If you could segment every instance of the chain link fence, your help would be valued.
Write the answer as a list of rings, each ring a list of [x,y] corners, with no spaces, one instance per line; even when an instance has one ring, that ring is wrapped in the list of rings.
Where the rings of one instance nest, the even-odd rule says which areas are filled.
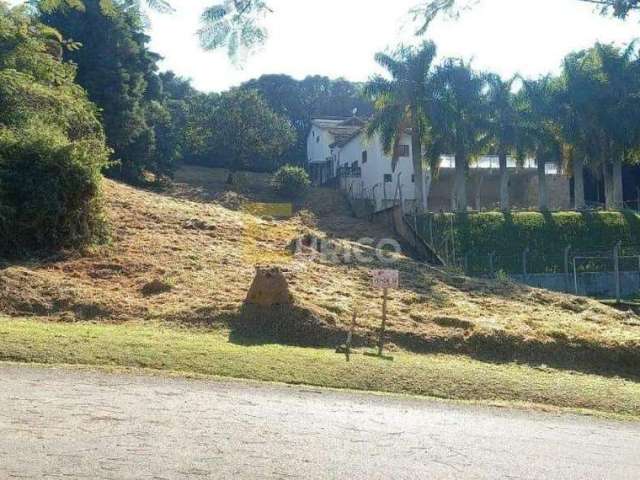
[[[594,245],[588,249],[559,244],[551,248],[538,248],[520,244],[514,238],[500,238],[495,240],[495,250],[477,248],[460,240],[458,219],[453,215],[442,213],[420,217],[412,216],[408,219],[423,238],[440,257],[446,265],[470,276],[485,278],[506,277],[532,286],[582,295],[618,298],[640,295],[640,244],[625,244],[619,241],[604,245]]]

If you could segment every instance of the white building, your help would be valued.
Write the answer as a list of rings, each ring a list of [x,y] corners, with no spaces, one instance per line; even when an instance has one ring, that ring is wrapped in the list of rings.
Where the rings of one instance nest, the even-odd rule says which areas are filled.
[[[334,182],[353,198],[370,200],[377,212],[402,199],[409,210],[415,203],[415,176],[412,162],[411,137],[405,134],[399,143],[398,160],[394,170],[392,166],[392,158],[385,153],[378,135],[367,137],[365,120],[353,117],[345,119],[331,118],[313,120],[307,143],[308,167],[313,181],[318,184]],[[499,166],[497,156],[486,156],[478,159],[470,169],[468,188],[470,205],[479,210],[497,207],[499,196]],[[535,207],[537,203],[537,174],[535,160],[527,160],[522,168],[517,168],[515,159],[508,159],[511,180],[510,190],[513,206],[522,208]],[[452,156],[442,156],[440,170],[433,181],[429,198],[429,205],[431,210],[448,210],[452,207],[453,177],[455,162]],[[547,179],[550,208],[567,208],[570,202],[569,179],[560,175],[556,165],[547,165]]]

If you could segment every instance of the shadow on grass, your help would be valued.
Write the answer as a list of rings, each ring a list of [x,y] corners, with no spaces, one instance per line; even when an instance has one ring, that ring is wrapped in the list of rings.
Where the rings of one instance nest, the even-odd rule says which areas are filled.
[[[489,332],[461,328],[453,330],[446,335],[427,337],[409,332],[400,332],[388,329],[385,340],[406,351],[417,354],[444,354],[464,356],[487,363],[496,364],[516,363],[537,367],[545,367],[610,377],[621,377],[636,382],[640,381],[640,346],[632,344],[609,346],[557,334],[553,340],[526,338],[503,331]],[[234,344],[243,346],[280,345],[323,348],[336,348],[344,343],[347,333],[345,329],[301,306],[278,306],[263,308],[246,305],[237,311],[209,316],[208,325],[217,324],[230,328],[229,341]],[[378,332],[371,329],[368,333],[356,332],[353,339],[353,346],[359,348],[375,346]]]

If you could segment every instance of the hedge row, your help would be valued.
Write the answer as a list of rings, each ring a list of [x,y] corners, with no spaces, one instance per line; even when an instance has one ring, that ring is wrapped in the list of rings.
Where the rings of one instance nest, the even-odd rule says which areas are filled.
[[[468,270],[488,271],[490,267],[489,254],[495,253],[494,270],[502,270],[519,274],[522,270],[522,254],[525,249],[529,249],[528,261],[530,272],[562,271],[565,247],[571,246],[572,255],[608,255],[619,241],[623,243],[623,254],[640,254],[640,216],[632,211],[618,212],[570,212],[548,213],[524,212],[508,214],[496,212],[461,215],[449,214],[439,214],[418,218],[418,227],[421,234],[430,242],[433,237],[433,244],[440,254],[450,259],[454,257],[460,266],[466,262]]]

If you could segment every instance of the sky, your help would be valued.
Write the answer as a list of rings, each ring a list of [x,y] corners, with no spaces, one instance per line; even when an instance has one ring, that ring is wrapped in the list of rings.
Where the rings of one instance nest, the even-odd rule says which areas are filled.
[[[220,0],[173,0],[177,12],[169,16],[151,12],[151,48],[163,56],[161,69],[171,69],[180,75],[192,79],[194,86],[203,91],[221,91],[263,74],[284,72],[298,79],[314,73],[356,81],[364,81],[379,70],[373,58],[376,52],[395,48],[401,42],[416,43],[408,12],[419,0],[269,0],[274,13],[265,21],[271,36],[259,52],[250,57],[239,67],[232,64],[223,51],[205,52],[199,47],[196,32],[203,7]],[[478,6],[455,21],[438,20],[426,35],[437,43],[440,57],[451,56],[472,60],[475,68],[494,71],[506,77],[519,73],[529,77],[559,70],[561,59],[570,51],[590,46],[596,41],[626,43],[640,36],[640,19],[633,17],[623,21],[597,16],[592,5],[574,0],[481,0]]]
[[[334,78],[341,77],[354,81],[366,81],[371,75],[382,72],[373,59],[376,52],[393,50],[401,43],[416,43],[428,38],[436,42],[440,58],[455,57],[471,60],[476,69],[495,72],[507,78],[517,73],[530,77],[559,71],[562,58],[569,52],[591,46],[597,41],[623,45],[640,36],[640,16],[635,15],[624,21],[603,17],[595,13],[594,6],[577,0],[478,0],[478,5],[457,20],[437,20],[423,38],[416,38],[409,11],[421,0],[268,0],[273,12],[265,21],[270,37],[262,49],[238,66],[231,62],[224,51],[206,52],[200,48],[196,34],[199,24],[199,17],[205,6],[219,3],[223,0],[171,0],[176,12],[172,14],[149,12],[151,49],[164,57],[160,67],[191,79],[195,87],[203,91],[222,91],[263,74],[284,73],[299,79],[312,74],[320,74]],[[21,0],[9,0],[15,5]]]

